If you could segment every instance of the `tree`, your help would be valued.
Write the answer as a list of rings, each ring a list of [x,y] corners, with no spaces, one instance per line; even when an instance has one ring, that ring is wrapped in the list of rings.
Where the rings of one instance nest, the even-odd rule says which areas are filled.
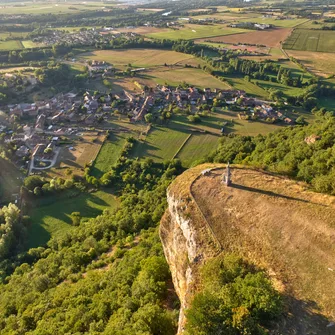
[[[304,117],[303,116],[299,116],[296,120],[295,122],[298,124],[304,125],[306,122]]]
[[[38,176],[28,176],[24,181],[24,185],[27,189],[32,191],[37,187],[42,187],[44,183],[43,179]]]
[[[152,123],[153,119],[153,117],[152,113],[147,113],[145,116],[145,121],[148,123]]]

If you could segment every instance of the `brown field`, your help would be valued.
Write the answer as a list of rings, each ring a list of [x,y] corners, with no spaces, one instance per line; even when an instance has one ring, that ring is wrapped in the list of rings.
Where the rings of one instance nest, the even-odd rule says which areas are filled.
[[[317,75],[325,77],[335,74],[335,59],[334,54],[330,53],[315,52],[305,51],[300,51],[286,50],[289,55],[299,60],[312,72]]]
[[[305,184],[263,172],[241,167],[232,167],[232,187],[225,187],[221,182],[223,170],[212,171],[209,176],[201,176],[191,186],[191,192],[216,237],[220,242],[225,252],[233,251],[240,254],[250,261],[267,270],[276,287],[282,292],[286,306],[281,322],[276,323],[278,334],[313,334],[317,335],[334,334],[325,328],[335,316],[335,301],[334,297],[335,283],[334,276],[335,270],[334,247],[335,229],[335,197],[311,192]],[[205,168],[213,165],[202,165],[185,173],[171,185],[170,193],[179,194],[185,197],[191,181]],[[189,212],[192,221],[198,220],[197,214]]]
[[[148,11],[151,12],[159,12],[164,10],[165,9],[157,8],[138,8],[137,11],[142,12]]]
[[[73,174],[82,175],[84,174],[84,168],[86,164],[88,164],[95,159],[104,141],[105,135],[88,135],[84,134],[82,141],[76,140],[70,145],[63,146],[58,157],[55,167],[47,171],[47,176],[52,177],[66,177],[66,173],[69,168]],[[71,145],[74,149],[75,150],[70,150]]]
[[[237,34],[217,37],[209,38],[206,39],[215,42],[240,43],[257,44],[261,44],[265,45],[269,47],[280,47],[280,42],[285,40],[291,33],[292,29],[290,28],[281,28],[279,29],[274,29],[266,31],[254,31],[246,33]],[[204,39],[200,40],[204,41]]]
[[[141,26],[143,27],[127,28],[119,28],[115,31],[117,32],[122,33],[126,33],[131,32],[139,34],[144,35],[152,33],[158,33],[166,31],[169,31],[169,29],[165,28],[147,27]],[[114,34],[116,32],[114,31],[113,31]]]
[[[186,60],[191,63],[194,56],[181,53],[173,51],[164,50],[148,49],[132,49],[130,50],[100,50],[82,54],[78,57],[78,61],[82,62],[93,59],[101,61],[105,61],[112,64],[116,66],[125,66],[127,67],[129,63],[136,67],[151,67],[164,65],[164,63],[171,64],[176,64]]]

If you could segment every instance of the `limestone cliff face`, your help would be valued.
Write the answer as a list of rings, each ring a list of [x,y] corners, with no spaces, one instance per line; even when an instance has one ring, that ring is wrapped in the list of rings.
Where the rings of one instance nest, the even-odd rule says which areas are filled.
[[[193,169],[189,172],[185,173],[176,180],[167,191],[168,208],[161,222],[160,233],[165,255],[170,268],[175,289],[181,303],[181,307],[179,321],[178,334],[184,333],[185,319],[185,309],[187,308],[197,284],[197,274],[199,266],[205,259],[215,254],[216,250],[205,222],[201,219],[201,215],[197,211],[196,206],[189,191],[191,183],[204,167],[197,169]]]

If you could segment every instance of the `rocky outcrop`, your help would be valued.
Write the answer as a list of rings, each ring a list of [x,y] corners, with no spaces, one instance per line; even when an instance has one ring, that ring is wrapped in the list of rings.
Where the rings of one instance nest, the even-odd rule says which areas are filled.
[[[210,257],[216,253],[215,245],[212,239],[205,222],[201,217],[189,191],[191,182],[194,180],[194,174],[200,173],[201,169],[197,169],[189,172],[190,176],[183,175],[182,180],[179,176],[167,191],[168,208],[162,219],[160,227],[160,234],[166,258],[170,268],[175,289],[181,303],[181,307],[179,321],[178,334],[183,334],[185,323],[185,311],[191,299],[197,284],[197,275],[199,266],[206,258]],[[190,181],[190,184],[182,184],[182,181]]]
[[[333,294],[335,286],[333,273],[335,268],[334,254],[335,250],[335,197],[328,195],[315,193],[308,189],[308,185],[260,170],[234,165],[232,169],[232,183],[229,188],[222,184],[222,176],[224,165],[213,165],[207,164],[188,170],[172,183],[167,192],[168,208],[161,222],[160,234],[166,258],[171,270],[174,285],[181,302],[181,307],[178,334],[183,334],[185,323],[185,311],[188,307],[195,292],[201,289],[199,270],[202,263],[222,250],[235,253],[259,268],[266,270],[274,285],[286,299],[286,311],[281,319],[276,324],[270,334],[324,335],[334,320],[335,302]]]

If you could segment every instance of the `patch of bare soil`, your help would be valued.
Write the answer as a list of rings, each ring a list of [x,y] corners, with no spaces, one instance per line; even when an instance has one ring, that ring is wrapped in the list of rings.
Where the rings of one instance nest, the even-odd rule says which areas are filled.
[[[223,42],[236,44],[239,43],[245,43],[259,45],[264,45],[268,47],[279,47],[281,42],[285,41],[287,37],[291,34],[292,30],[291,28],[278,28],[276,29],[267,30],[261,31],[252,31],[247,33],[243,33],[223,36],[208,38],[205,40],[209,40],[212,42]]]

